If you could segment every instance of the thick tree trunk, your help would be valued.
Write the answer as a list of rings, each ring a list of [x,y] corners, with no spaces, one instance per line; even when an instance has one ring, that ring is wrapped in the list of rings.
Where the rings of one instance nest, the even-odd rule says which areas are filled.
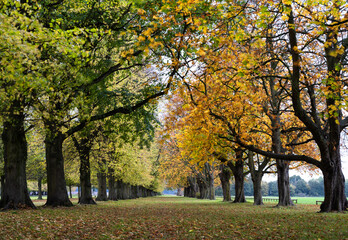
[[[91,173],[90,168],[90,158],[89,160],[90,153],[90,149],[92,149],[88,146],[84,146],[82,141],[81,143],[78,150],[80,159],[80,177],[81,195],[79,199],[79,204],[96,204],[92,196],[91,181],[91,176],[90,178]]]
[[[0,192],[1,196],[2,198],[4,194],[4,183],[5,179],[4,181],[4,175],[1,175],[1,194]]]
[[[223,194],[223,201],[231,201],[230,184],[231,174],[231,170],[226,165],[222,164],[221,167],[221,171],[219,174],[219,176],[221,183]]]
[[[208,199],[209,194],[208,193],[208,188],[206,180],[201,177],[197,177],[197,182],[199,190],[199,199]]]
[[[117,198],[117,191],[115,177],[113,175],[113,170],[112,172],[109,168],[110,175],[109,173],[109,194],[108,199],[111,200],[115,201],[119,200]]]
[[[98,186],[98,195],[96,199],[98,201],[107,201],[107,196],[106,175],[104,172],[99,172],[98,174],[97,172]]]
[[[197,182],[199,189],[200,195],[199,193],[199,198],[202,199],[208,199],[212,200],[215,199],[214,183],[214,179],[213,174],[211,167],[208,163],[205,163],[205,166],[203,172],[198,175],[197,176]]]
[[[35,207],[29,196],[29,193],[27,188],[26,173],[27,149],[27,144],[24,127],[24,114],[20,111],[18,115],[11,114],[8,120],[4,123],[2,137],[4,149],[4,179],[3,192],[0,203],[0,207],[5,209],[28,208],[35,208]]]
[[[207,175],[208,185],[208,192],[209,196],[208,196],[210,200],[215,200],[215,196],[214,179],[213,170],[209,164],[207,164],[206,170],[207,172],[206,177]]]
[[[42,177],[39,177],[38,180],[38,200],[42,200]]]
[[[228,165],[231,169],[233,173],[235,181],[235,198],[233,202],[234,203],[241,203],[246,202],[245,198],[244,189],[244,170],[243,154],[242,150],[238,149],[236,151],[236,162],[233,164],[232,162],[228,162]]]
[[[136,186],[131,186],[131,190],[132,194],[131,198],[134,199],[138,198],[138,187]]]
[[[62,133],[53,131],[50,131],[45,140],[46,150],[47,177],[47,182],[48,190],[47,201],[45,206],[50,206],[54,207],[61,206],[74,206],[69,199],[66,187],[66,184],[64,172],[64,162],[62,148],[64,138]]]
[[[189,176],[188,178],[187,176],[187,181],[189,185],[190,186],[185,187],[184,196],[187,197],[195,198],[197,197],[197,193],[199,190],[198,191],[197,179],[194,177]]]
[[[79,154],[80,162],[80,179],[81,195],[79,195],[79,204],[96,204],[96,203],[93,199],[92,195],[91,182],[90,158],[90,153],[93,140],[91,140],[92,136],[94,136],[94,133],[91,133],[87,136],[81,137],[81,138],[79,142],[75,137],[75,136],[72,137],[75,147],[77,150]]]
[[[290,194],[290,189],[289,170],[289,163],[288,161],[276,160],[277,171],[277,175],[278,191],[279,199],[278,206],[292,206],[294,205],[291,199]]]
[[[121,200],[125,199],[124,192],[124,183],[120,180],[119,179],[116,183],[117,189],[117,198],[119,199],[123,199]]]
[[[254,178],[252,178],[253,184],[254,201],[254,205],[263,205],[262,194],[262,189],[261,184],[262,180],[262,176],[259,176],[259,175]]]
[[[182,190],[182,188],[178,188],[177,191],[176,195],[179,196],[183,196],[184,194]]]
[[[323,165],[322,170],[321,168],[324,178],[324,187],[325,195],[324,202],[321,204],[320,209],[321,212],[329,212],[336,211],[340,212],[348,210],[348,202],[345,193],[345,179],[342,170],[340,155],[339,144],[337,148],[332,151],[331,156],[331,161],[329,160],[323,161]]]

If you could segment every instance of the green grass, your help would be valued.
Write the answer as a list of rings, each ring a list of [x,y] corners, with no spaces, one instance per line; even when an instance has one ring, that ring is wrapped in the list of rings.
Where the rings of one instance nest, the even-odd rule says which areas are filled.
[[[38,208],[38,210],[21,210],[4,212],[0,212],[0,239],[348,239],[348,214],[342,213],[332,213],[328,214],[318,213],[319,206],[299,204],[295,207],[285,208],[274,208],[275,203],[262,206],[254,206],[250,203],[236,204],[221,202],[221,199],[211,201],[176,197],[155,197],[113,202],[98,202],[98,206],[83,206],[77,205],[70,208]]]
[[[324,197],[298,197],[294,196],[296,197],[290,197],[293,199],[297,199],[297,204],[316,204],[316,201],[323,201],[324,199]],[[253,197],[246,197],[247,201],[249,202],[253,202]],[[263,198],[271,198],[278,199],[278,197],[270,196],[271,197],[266,196]],[[276,204],[276,202],[272,202],[275,204]],[[267,203],[266,200],[265,203]]]

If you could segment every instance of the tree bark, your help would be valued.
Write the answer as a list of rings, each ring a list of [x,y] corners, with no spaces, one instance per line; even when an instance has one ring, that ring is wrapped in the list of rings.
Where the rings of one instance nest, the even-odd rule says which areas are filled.
[[[38,200],[42,200],[42,177],[39,177],[38,180]]]
[[[229,167],[230,167],[233,173],[235,181],[235,198],[233,202],[234,203],[241,203],[246,202],[245,198],[244,189],[244,170],[243,165],[244,167],[243,156],[243,151],[240,149],[238,149],[234,152],[236,152],[236,161],[234,164],[230,161],[227,163]]]
[[[115,177],[113,175],[113,170],[109,168],[109,193],[108,200],[118,201],[117,196],[117,191]]]
[[[255,205],[263,205],[262,194],[262,186],[261,188],[262,179],[264,172],[264,170],[269,162],[270,162],[270,158],[266,157],[264,159],[260,165],[260,163],[258,159],[258,157],[256,163],[255,163],[254,158],[254,154],[253,152],[249,150],[248,153],[248,164],[253,184],[254,204]],[[255,165],[255,164],[259,167],[256,170]]]
[[[81,195],[79,199],[79,204],[96,204],[92,196],[91,181],[91,176],[90,178],[91,173],[90,168],[90,152],[91,148],[87,141],[83,139],[82,139],[80,143],[77,148],[79,153],[80,163],[80,179]],[[75,147],[77,143],[76,141],[75,145]]]
[[[345,179],[342,170],[339,146],[337,148],[331,156],[331,160],[330,162],[327,160],[323,162],[329,166],[325,166],[321,169],[324,177],[324,187],[325,195],[324,200],[320,207],[320,212],[328,212],[337,211],[339,212],[348,210],[348,202],[345,193]]]
[[[294,205],[291,199],[290,194],[290,189],[289,170],[289,162],[287,161],[280,160],[276,160],[277,172],[278,193],[279,199],[278,206],[292,206]]]
[[[214,179],[212,170],[210,165],[208,164],[210,163],[205,163],[205,165],[202,173],[199,173],[197,176],[197,182],[199,189],[200,195],[199,193],[199,198],[202,199],[208,199],[212,200],[215,199],[214,183]]]
[[[288,161],[281,160],[277,159],[276,161],[277,173],[278,193],[279,197],[278,206],[292,206],[294,205],[292,201],[291,202],[290,191],[289,170],[289,166],[290,162]],[[271,116],[272,128],[272,148],[273,152],[278,154],[280,153],[284,153],[284,151],[282,151],[281,132],[280,126],[281,128],[279,112],[277,112],[277,113]]]
[[[24,116],[23,112],[18,110],[19,106],[14,106],[19,113],[15,114],[14,113],[10,114],[9,119],[4,122],[2,138],[4,149],[4,178],[3,193],[1,197],[0,206],[4,209],[31,208],[35,208],[35,206],[31,200],[29,194],[27,187],[26,171],[27,151],[27,144],[24,127]]]
[[[260,176],[258,175],[257,177],[252,179],[253,183],[254,202],[253,205],[263,205],[262,194],[262,189],[261,185],[262,181],[262,176]]]
[[[318,114],[318,110],[316,106],[314,89],[307,88],[312,91],[311,100],[311,104],[312,108],[310,114],[303,108],[302,103],[300,81],[302,72],[301,69],[301,57],[298,49],[297,34],[295,24],[295,18],[292,10],[291,5],[287,5],[291,10],[288,15],[288,22],[290,51],[292,58],[291,96],[295,115],[304,123],[311,133],[320,150],[321,160],[319,166],[322,171],[324,178],[325,199],[320,208],[321,212],[344,211],[348,209],[348,203],[345,194],[345,182],[342,170],[340,155],[340,135],[342,130],[347,127],[348,118],[343,119],[342,112],[342,107],[337,106],[337,100],[340,101],[340,88],[337,88],[337,81],[341,81],[342,75],[341,65],[345,58],[340,54],[336,54],[339,44],[338,29],[334,28],[328,28],[326,32],[324,48],[327,68],[326,82],[321,84],[326,87],[328,94],[326,94],[326,106],[328,117],[324,126],[321,122],[321,118]]]
[[[46,156],[47,178],[47,182],[48,190],[47,201],[45,206],[57,207],[58,206],[74,206],[69,199],[66,187],[66,184],[64,172],[64,162],[62,148],[64,138],[62,133],[57,131],[49,131],[48,135],[47,135],[45,140],[46,150]]]
[[[188,185],[189,186],[185,187],[184,196],[187,197],[196,198],[198,190],[197,179],[194,177],[190,176],[188,177],[187,178]]]
[[[231,170],[226,165],[222,164],[221,167],[221,171],[219,174],[219,176],[221,183],[223,194],[223,201],[227,201],[227,202],[231,201],[230,184],[231,174]]]
[[[97,174],[98,184],[98,195],[96,199],[98,201],[107,201],[107,194],[106,177],[106,173],[102,172],[98,172]]]
[[[206,173],[208,181],[209,186],[208,184],[208,189],[209,199],[211,200],[215,200],[215,196],[214,179],[214,175],[213,171],[212,166],[211,166],[207,163],[206,162],[207,166],[206,168],[207,174]]]

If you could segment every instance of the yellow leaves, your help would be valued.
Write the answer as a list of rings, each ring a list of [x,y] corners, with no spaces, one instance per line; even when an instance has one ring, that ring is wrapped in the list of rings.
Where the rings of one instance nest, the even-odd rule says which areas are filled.
[[[141,9],[138,9],[137,11],[138,15],[144,15],[146,13],[145,10]]]

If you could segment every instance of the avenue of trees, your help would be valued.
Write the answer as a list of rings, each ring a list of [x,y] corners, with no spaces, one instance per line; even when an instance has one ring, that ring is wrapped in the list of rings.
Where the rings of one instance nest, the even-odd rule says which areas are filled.
[[[1,157],[3,161],[1,208],[34,207],[27,190],[27,178],[36,178],[39,186],[43,180],[47,182],[47,206],[71,206],[66,187],[74,181],[81,185],[80,204],[94,204],[91,194],[91,177],[98,176],[98,200],[106,200],[106,185],[108,181],[110,200],[118,199],[117,189],[132,189],[131,185],[142,185],[152,191],[159,190],[161,177],[170,186],[185,186],[185,196],[214,199],[214,179],[219,179],[223,188],[225,201],[230,201],[230,177],[235,179],[235,202],[245,202],[244,182],[246,174],[250,174],[253,184],[254,204],[262,204],[262,178],[264,174],[277,173],[278,206],[291,206],[289,168],[313,172],[322,171],[325,197],[320,212],[345,211],[348,207],[340,150],[342,137],[348,124],[347,110],[348,4],[344,1],[304,0],[213,1],[197,0],[172,1],[150,0],[75,1],[69,0],[5,0],[0,3],[0,125],[2,134]],[[166,94],[166,100],[160,116],[156,112],[158,99]],[[78,166],[79,172],[68,170]],[[154,134],[161,124],[161,130]]]
[[[187,41],[185,47],[190,54],[183,62],[187,69],[181,73],[182,80],[167,105],[168,114],[164,117],[163,146],[167,156],[163,164],[170,166],[169,162],[176,160],[185,166],[186,177],[176,178],[180,185],[191,186],[191,179],[196,177],[197,168],[204,172],[206,162],[218,168],[219,164],[227,165],[233,173],[236,184],[236,195],[235,202],[245,202],[243,184],[244,176],[249,170],[254,184],[254,204],[262,204],[260,183],[263,175],[268,172],[277,172],[279,201],[278,205],[285,206],[293,204],[290,197],[289,168],[296,168],[322,172],[324,181],[324,201],[321,206],[321,212],[342,211],[347,210],[348,204],[345,192],[345,180],[343,175],[340,149],[341,145],[341,136],[346,134],[345,130],[348,120],[345,108],[347,100],[347,39],[348,6],[345,1],[310,1],[218,1],[213,4],[203,1],[186,1],[176,6],[189,19],[185,21],[191,23],[190,30],[184,36]],[[168,177],[174,179],[175,175],[167,173]]]

